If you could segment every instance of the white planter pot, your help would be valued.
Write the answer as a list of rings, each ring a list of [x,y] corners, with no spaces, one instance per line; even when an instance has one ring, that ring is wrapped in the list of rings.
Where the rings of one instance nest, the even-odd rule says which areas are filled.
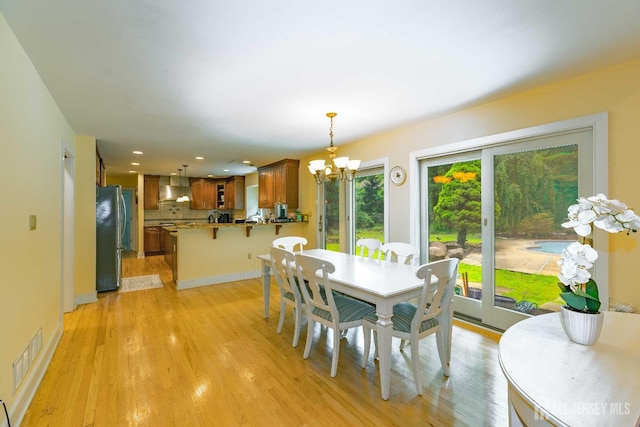
[[[584,345],[592,345],[596,343],[601,333],[604,317],[603,313],[589,314],[591,313],[583,313],[571,310],[563,306],[560,313],[560,319],[563,329],[570,340],[576,343]]]

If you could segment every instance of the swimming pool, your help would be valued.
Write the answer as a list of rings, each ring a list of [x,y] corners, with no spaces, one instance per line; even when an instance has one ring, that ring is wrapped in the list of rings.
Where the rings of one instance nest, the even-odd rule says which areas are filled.
[[[566,248],[573,241],[568,241],[562,240],[564,241],[536,241],[535,244],[537,246],[532,246],[527,248],[528,250],[536,252],[540,252],[552,254],[561,254],[562,250]]]

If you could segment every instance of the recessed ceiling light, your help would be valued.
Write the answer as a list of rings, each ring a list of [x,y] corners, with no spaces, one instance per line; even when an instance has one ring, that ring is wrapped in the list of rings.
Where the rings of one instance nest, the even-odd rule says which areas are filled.
[[[144,153],[141,151],[135,150],[137,151],[133,151],[133,154],[141,155]]]
[[[136,173],[138,172],[134,170],[130,170],[129,173]]]
[[[207,175],[207,177],[212,178],[213,176],[214,175],[211,174]]]
[[[195,159],[198,160],[202,160],[205,158],[201,156],[196,156]]]
[[[139,166],[141,164],[137,162],[132,162],[131,165],[135,166]]]
[[[229,172],[229,169],[225,169],[222,171],[226,172]]]
[[[245,160],[241,163],[245,164],[249,164],[252,162],[248,160]]]
[[[170,175],[174,175],[174,176],[178,174],[175,172],[171,172]]]

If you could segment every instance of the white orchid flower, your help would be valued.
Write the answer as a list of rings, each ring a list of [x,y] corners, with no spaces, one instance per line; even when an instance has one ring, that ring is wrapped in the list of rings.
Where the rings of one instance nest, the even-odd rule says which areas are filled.
[[[582,203],[578,204],[572,205],[568,208],[568,221],[561,225],[565,228],[573,228],[577,234],[583,237],[588,236],[592,230],[590,224],[597,218],[597,214],[592,210],[590,210],[590,204],[586,203]]]
[[[628,209],[623,213],[618,216],[618,219],[624,224],[624,228],[628,230],[636,230],[640,229],[640,217],[632,210]]]
[[[609,200],[604,194],[600,194],[586,198],[580,197],[577,204],[569,206],[568,211],[568,221],[561,225],[565,228],[573,228],[576,233],[581,237],[585,237],[591,234],[592,230],[591,224],[610,233],[617,233],[623,231],[635,231],[640,228],[640,217],[635,214],[633,210],[628,209],[627,205],[617,200]]]
[[[592,226],[602,229],[610,233],[617,233],[621,231],[634,232],[640,229],[640,217],[625,204],[617,200],[609,200],[603,193],[588,197],[579,197],[578,203],[568,207],[568,220],[561,225],[565,228],[572,228],[579,236],[586,237],[592,233]],[[560,269],[559,279],[574,292],[582,285],[588,283],[591,277],[590,271],[598,257],[598,252],[589,245],[585,245],[578,242],[573,242],[563,251],[558,262]],[[566,303],[579,311],[583,307],[576,307],[563,297]]]
[[[589,269],[592,268],[598,257],[597,251],[590,246],[581,244],[578,242],[573,242],[564,249],[558,262],[560,269],[560,273],[558,277],[565,285],[570,286],[575,292],[576,285],[588,282],[591,276]]]

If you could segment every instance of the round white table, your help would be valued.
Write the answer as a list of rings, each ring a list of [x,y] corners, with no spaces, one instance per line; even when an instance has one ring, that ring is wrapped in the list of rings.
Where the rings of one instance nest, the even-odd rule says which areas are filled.
[[[640,315],[605,311],[603,330],[597,343],[591,347],[572,343],[562,329],[558,312],[529,318],[510,327],[503,335],[499,344],[499,357],[501,368],[508,382],[509,422],[510,426],[636,426],[640,425]]]

